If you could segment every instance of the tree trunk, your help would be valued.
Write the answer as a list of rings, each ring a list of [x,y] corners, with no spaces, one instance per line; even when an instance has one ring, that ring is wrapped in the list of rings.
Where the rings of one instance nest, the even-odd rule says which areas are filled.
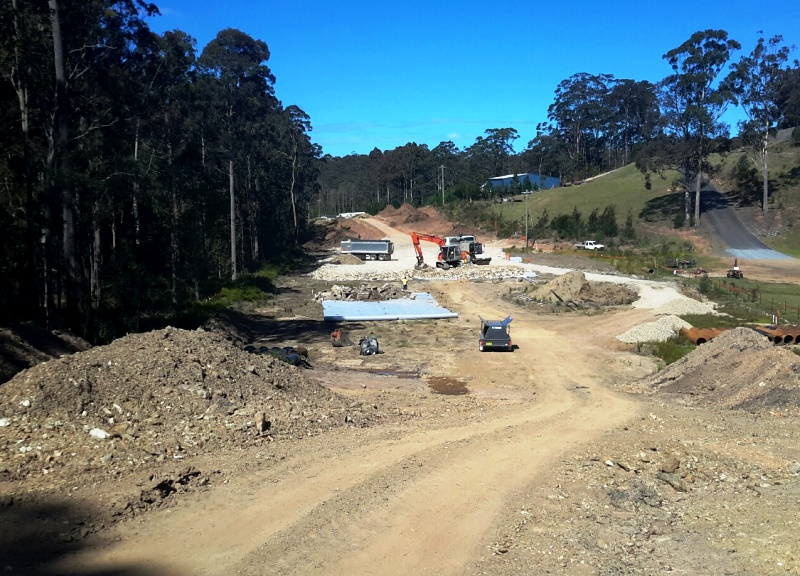
[[[68,100],[66,89],[66,75],[62,33],[60,23],[58,0],[48,0],[54,51],[54,63],[56,86],[56,108],[54,118],[54,126],[56,135],[55,150],[55,163],[56,173],[53,181],[55,185],[54,195],[61,195],[62,221],[62,243],[63,257],[66,268],[64,278],[66,301],[66,320],[68,325],[74,328],[78,327],[80,318],[80,270],[78,260],[76,240],[76,199],[74,193],[67,189],[64,177],[67,173],[66,156],[69,141],[68,124],[69,117]]]
[[[139,174],[137,173],[134,178],[132,196],[132,210],[134,221],[134,241],[137,248],[140,244],[140,222],[138,205],[139,189]],[[138,119],[135,132],[134,153],[134,166],[138,166],[139,133],[139,121]]]
[[[702,178],[702,174],[701,167],[699,167],[696,178],[695,198],[694,215],[694,225],[695,229],[699,224],[700,214],[701,190]]]
[[[92,256],[90,270],[90,284],[91,308],[96,311],[99,307],[100,297],[100,283],[101,251],[101,231],[99,222],[100,220],[100,209],[99,202],[95,201],[93,208],[93,229]]]
[[[763,197],[762,204],[763,214],[766,216],[768,212],[768,146],[769,130],[768,127],[764,132],[762,147],[763,151],[762,164],[763,192]]]
[[[12,0],[15,37],[14,48],[14,63],[11,73],[11,81],[18,99],[23,140],[23,156],[26,197],[26,263],[29,268],[27,276],[27,284],[22,297],[27,300],[26,305],[27,310],[31,317],[39,319],[42,308],[41,293],[39,282],[39,262],[36,238],[36,220],[34,216],[36,209],[34,198],[31,164],[29,124],[29,102],[28,81],[30,77],[27,62],[23,62],[20,46],[27,40],[26,32],[23,28],[24,21],[19,11],[17,0]],[[23,67],[27,68],[23,74]]]
[[[294,135],[292,135],[293,146],[292,157],[292,164],[290,188],[290,194],[294,227],[294,243],[297,247],[299,236],[299,231],[297,213],[295,193],[296,174],[298,153],[296,139]]]
[[[232,280],[237,280],[237,263],[236,240],[236,208],[234,190],[233,160],[229,160],[229,183],[230,205],[230,231],[231,253],[231,276]]]
[[[178,274],[177,270],[178,264],[178,228],[180,212],[177,194],[173,180],[169,177],[168,184],[171,194],[171,215],[170,238],[170,254],[171,292],[172,304],[176,306],[178,302],[177,291],[177,280]],[[173,157],[172,154],[172,146],[168,142],[167,147],[167,161],[169,173],[172,174]]]

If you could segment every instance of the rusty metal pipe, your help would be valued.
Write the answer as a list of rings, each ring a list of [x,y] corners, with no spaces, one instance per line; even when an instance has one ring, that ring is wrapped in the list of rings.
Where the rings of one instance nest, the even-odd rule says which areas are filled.
[[[776,345],[780,345],[784,342],[785,332],[780,327],[772,326],[758,326],[754,329],[759,333],[765,335],[769,341]]]
[[[719,328],[708,328],[702,329],[691,327],[693,328],[683,328],[680,332],[698,346],[704,344],[720,334],[724,330]]]

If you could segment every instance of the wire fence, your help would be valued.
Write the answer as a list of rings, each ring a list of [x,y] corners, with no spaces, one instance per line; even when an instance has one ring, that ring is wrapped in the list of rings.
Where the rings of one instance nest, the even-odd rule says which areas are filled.
[[[772,323],[800,324],[800,304],[790,304],[786,298],[776,298],[772,296],[764,297],[758,287],[748,289],[718,278],[715,284],[718,290],[728,292],[736,303],[752,311],[772,318]]]

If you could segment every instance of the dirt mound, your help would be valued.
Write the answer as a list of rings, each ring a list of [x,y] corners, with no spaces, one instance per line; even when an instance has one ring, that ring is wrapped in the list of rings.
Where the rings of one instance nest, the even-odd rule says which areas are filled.
[[[260,355],[250,354],[236,347],[222,335],[199,330],[191,331],[169,328],[157,331],[127,336],[110,344],[49,361],[22,372],[0,388],[0,480],[15,480],[48,474],[52,480],[94,470],[116,475],[150,466],[157,461],[182,459],[217,450],[228,450],[282,438],[300,438],[339,426],[359,416],[348,416],[346,402],[310,378],[306,371]]]
[[[730,409],[741,409],[753,412],[765,412],[784,415],[800,415],[800,357],[787,349],[773,346],[765,337],[748,328],[737,328],[724,332],[709,342],[700,346],[691,353],[643,382],[645,386],[663,393],[679,394],[686,398],[687,403]]]
[[[350,254],[340,254],[333,257],[330,261],[331,264],[346,265],[362,265],[365,263],[361,259],[354,255]]]
[[[416,228],[427,233],[436,233],[434,232],[428,232],[426,227],[423,231],[418,224],[431,218],[429,211],[424,208],[419,210],[406,203],[397,208],[391,205],[388,206],[377,215],[382,218],[392,227],[398,227],[417,224]]]
[[[638,294],[628,286],[612,283],[600,283],[587,281],[584,273],[579,271],[572,271],[557,277],[553,280],[537,287],[527,295],[537,301],[554,303],[559,302],[593,302],[606,306],[628,304],[636,300]]]

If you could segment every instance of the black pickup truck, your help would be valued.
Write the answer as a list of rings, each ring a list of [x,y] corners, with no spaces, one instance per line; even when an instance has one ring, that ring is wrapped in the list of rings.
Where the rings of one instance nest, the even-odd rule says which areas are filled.
[[[510,334],[510,324],[513,318],[509,315],[506,319],[499,321],[485,320],[481,317],[481,332],[479,340],[479,351],[496,350],[500,350],[513,351],[514,349]]]

